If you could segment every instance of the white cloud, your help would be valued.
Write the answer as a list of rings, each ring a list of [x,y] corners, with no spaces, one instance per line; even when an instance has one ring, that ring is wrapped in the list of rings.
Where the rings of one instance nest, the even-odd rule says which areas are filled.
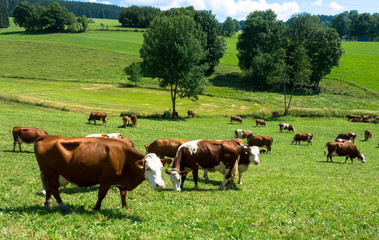
[[[119,5],[124,7],[133,5],[146,6],[152,6],[160,8],[162,10],[166,10],[174,7],[189,6],[193,5],[196,10],[212,10],[212,13],[215,14],[217,19],[222,22],[229,16],[236,19],[241,20],[245,20],[249,13],[258,10],[264,10],[271,9],[277,14],[277,18],[285,21],[291,17],[292,15],[300,12],[300,8],[298,4],[293,0],[288,0],[288,2],[283,2],[282,4],[276,3],[267,3],[266,0],[259,0],[255,1],[251,0],[185,0],[121,0]]]
[[[102,1],[98,2],[97,0],[89,0],[85,2],[96,3],[97,3],[109,5],[112,3],[108,1]]]
[[[336,2],[331,2],[329,5],[329,7],[333,9],[333,10],[340,11],[344,9],[345,8]]]
[[[311,4],[313,5],[311,6],[321,6],[322,4],[322,0],[317,0]]]

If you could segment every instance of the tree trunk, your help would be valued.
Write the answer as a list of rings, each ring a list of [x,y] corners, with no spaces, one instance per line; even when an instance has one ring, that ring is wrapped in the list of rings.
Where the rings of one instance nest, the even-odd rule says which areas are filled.
[[[294,88],[294,85],[293,85],[290,98],[287,108],[287,113],[290,106],[293,94],[295,86]]]
[[[284,81],[284,115],[286,116],[288,114],[286,100],[286,84]]]
[[[170,85],[171,89],[171,97],[172,103],[173,113],[177,112],[176,111],[175,103],[176,103],[177,88],[177,84],[176,82],[174,87],[171,83]]]

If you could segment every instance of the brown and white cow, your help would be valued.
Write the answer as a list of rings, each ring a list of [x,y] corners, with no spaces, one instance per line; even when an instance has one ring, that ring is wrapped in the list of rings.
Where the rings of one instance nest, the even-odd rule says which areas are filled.
[[[354,143],[350,140],[340,138],[336,138],[335,141],[335,142],[339,142],[346,143],[344,142],[352,143]]]
[[[265,122],[265,120],[261,119],[256,119],[256,126],[265,126],[266,127],[267,126]]]
[[[274,117],[279,117],[279,112],[275,111],[273,112],[272,113],[272,117],[273,117],[276,118]]]
[[[138,119],[136,114],[132,114],[131,117],[132,122],[134,127],[137,127],[137,121]]]
[[[34,143],[38,137],[45,135],[47,135],[49,134],[45,131],[41,129],[28,127],[14,127],[12,131],[14,143],[13,141],[13,152],[15,152],[16,143],[18,143],[19,147],[19,151],[22,152],[21,145],[23,143],[28,143],[26,144]]]
[[[294,144],[294,142],[296,146],[297,142],[300,146],[300,141],[307,141],[308,143],[307,145],[311,144],[312,146],[313,138],[313,134],[311,133],[298,133],[298,135],[297,133],[291,141],[291,144]]]
[[[362,119],[363,119],[364,122],[368,122],[371,118],[372,119],[374,118],[370,115],[364,115]]]
[[[169,157],[175,157],[178,149],[183,143],[190,141],[191,140],[173,139],[157,139],[150,144],[146,144],[145,147],[147,153],[155,153],[158,157],[163,158],[166,156]]]
[[[337,136],[336,140],[338,138],[349,140],[350,140],[354,143],[356,136],[356,134],[354,133],[341,133]]]
[[[259,149],[256,153],[257,148],[246,147],[234,141],[200,140],[183,143],[179,148],[176,156],[174,160],[173,167],[170,172],[167,168],[165,173],[170,174],[170,180],[173,182],[174,190],[180,191],[183,186],[187,173],[192,172],[193,177],[195,184],[195,189],[198,189],[198,170],[202,169],[208,172],[213,172],[218,171],[224,175],[224,180],[219,189],[222,190],[229,179],[232,181],[230,186],[232,189],[234,180],[237,176],[238,170],[238,161],[240,157],[241,151],[247,151],[250,161],[259,164]]]
[[[291,132],[295,133],[295,130],[291,124],[285,123],[279,123],[280,132],[282,132],[284,130],[288,130],[288,132],[293,131]]]
[[[347,142],[343,143],[339,142],[329,142],[325,145],[324,152],[324,156],[326,152],[326,148],[328,149],[327,160],[328,163],[330,157],[330,160],[332,163],[332,157],[335,156],[346,156],[345,162],[345,164],[347,160],[349,156],[353,164],[353,158],[357,158],[363,163],[365,163],[365,155],[361,154],[357,147],[352,143]]]
[[[369,141],[367,140],[371,139],[372,135],[372,131],[370,130],[366,130],[365,133],[365,141]]]
[[[195,113],[194,111],[189,111],[187,113],[189,118],[191,115],[194,119]]]
[[[267,153],[271,153],[271,147],[273,142],[273,138],[268,136],[264,136],[254,135],[252,134],[248,136],[247,141],[247,145],[251,146],[266,147],[267,149]]]
[[[242,122],[242,118],[238,116],[231,116],[231,118],[230,122],[237,121],[240,125]]]
[[[236,130],[235,131],[235,138],[243,138],[241,139],[247,138],[249,134],[252,134],[252,132],[248,130],[238,129]]]
[[[126,127],[128,126],[130,122],[130,118],[127,116],[123,116],[123,126]]]
[[[43,185],[46,190],[46,200],[45,205],[52,208],[51,197],[51,193],[64,211],[70,209],[63,203],[59,193],[59,176],[61,176],[70,182],[80,186],[91,186],[99,184],[98,200],[93,210],[99,210],[101,207],[101,203],[111,186],[117,186],[120,191],[122,207],[127,207],[126,198],[126,192],[134,189],[146,179],[150,183],[152,188],[164,188],[164,183],[161,177],[162,164],[171,163],[172,159],[164,159],[160,160],[155,154],[144,154],[139,152],[122,141],[114,139],[100,138],[88,138],[84,137],[70,138],[46,135],[37,139],[35,143],[35,154],[40,168]]]
[[[362,116],[349,114],[344,116],[347,118],[349,119],[347,120],[358,121],[362,118],[360,117]]]
[[[92,112],[89,117],[88,120],[88,124],[92,121],[94,121],[94,125],[96,125],[96,120],[101,120],[103,121],[103,125],[107,123],[106,122],[107,114],[102,112]]]

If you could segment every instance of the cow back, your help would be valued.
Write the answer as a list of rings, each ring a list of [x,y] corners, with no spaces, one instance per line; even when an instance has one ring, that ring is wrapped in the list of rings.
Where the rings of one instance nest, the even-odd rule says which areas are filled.
[[[45,130],[37,128],[25,127],[14,127],[12,131],[14,141],[15,141],[19,138],[20,139],[24,142],[27,143],[31,143],[35,141],[36,141],[37,138],[41,136],[48,135],[48,134]]]

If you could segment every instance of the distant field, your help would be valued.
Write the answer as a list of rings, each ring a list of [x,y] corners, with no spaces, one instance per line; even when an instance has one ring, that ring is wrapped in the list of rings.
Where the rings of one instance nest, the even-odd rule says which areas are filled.
[[[121,117],[111,117],[106,126],[87,124],[88,114],[67,112],[26,105],[0,102],[0,135],[0,169],[0,239],[7,239],[278,239],[378,239],[379,166],[378,158],[379,124],[351,123],[343,119],[327,118],[282,118],[267,121],[268,127],[255,127],[254,118],[244,118],[244,124],[229,124],[229,117],[192,118],[179,121],[171,121],[155,119],[139,119],[137,128],[121,128]],[[223,179],[221,173],[211,173],[208,183],[200,176],[198,192],[193,190],[194,184],[190,173],[181,192],[174,192],[168,176],[162,171],[162,176],[166,184],[166,190],[155,191],[145,182],[129,193],[128,203],[130,211],[122,209],[118,191],[110,190],[103,202],[102,211],[93,211],[97,196],[98,186],[93,187],[90,191],[70,185],[65,189],[60,190],[63,201],[73,210],[69,213],[61,212],[53,198],[53,210],[48,210],[43,205],[45,198],[38,194],[41,186],[39,169],[31,145],[23,144],[24,153],[12,152],[13,147],[11,133],[12,128],[17,125],[43,128],[49,133],[64,136],[83,136],[94,133],[119,132],[135,142],[137,150],[144,152],[144,145],[158,138],[211,139],[231,139],[236,128],[250,129],[256,134],[274,137],[272,153],[260,155],[260,166],[251,166],[242,176],[243,185],[236,185],[234,190],[217,190]],[[334,163],[327,163],[323,151],[326,142],[333,140],[339,132],[357,132],[357,146],[366,157],[367,163],[363,164],[357,161],[345,163],[343,157],[334,157]],[[293,133],[279,133],[278,122],[288,122],[293,124],[297,132],[311,132],[315,135],[313,145],[290,145]],[[365,129],[373,130],[373,137],[369,142],[362,141]]]

